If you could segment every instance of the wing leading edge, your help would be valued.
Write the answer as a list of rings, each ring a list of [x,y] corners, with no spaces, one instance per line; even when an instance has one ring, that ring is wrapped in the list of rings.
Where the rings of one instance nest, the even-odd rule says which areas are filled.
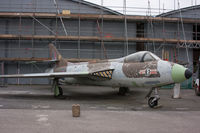
[[[105,69],[104,71],[100,71],[88,72],[62,72],[46,73],[38,73],[22,74],[18,74],[4,75],[0,75],[0,78],[55,78],[72,77],[84,77],[93,76],[106,78],[111,79],[112,77],[112,73],[114,69]]]
[[[69,77],[85,77],[89,75],[91,73],[87,72],[58,72],[56,73],[38,73],[24,74],[20,74],[4,75],[0,75],[0,78],[54,78]]]

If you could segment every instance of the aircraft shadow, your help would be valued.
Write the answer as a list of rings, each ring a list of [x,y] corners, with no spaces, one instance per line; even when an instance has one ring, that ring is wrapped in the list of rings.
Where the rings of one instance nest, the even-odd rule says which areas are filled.
[[[65,90],[64,93],[64,98],[54,98],[53,93],[43,94],[42,93],[44,92],[41,92],[41,94],[19,94],[21,93],[15,94],[0,94],[0,98],[7,99],[14,99],[31,100],[52,100],[50,101],[59,100],[71,100],[80,101],[78,100],[84,101],[107,100],[114,100],[112,99],[121,100],[128,100],[128,99],[140,96],[144,95],[143,94],[143,93],[139,91],[131,91],[124,96],[122,96],[118,95],[118,91],[108,91],[92,92],[88,92],[80,91],[82,92],[70,90]]]

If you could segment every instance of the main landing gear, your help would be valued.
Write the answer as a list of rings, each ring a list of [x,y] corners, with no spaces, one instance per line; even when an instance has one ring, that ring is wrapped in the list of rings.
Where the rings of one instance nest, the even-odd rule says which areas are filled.
[[[156,88],[151,88],[149,92],[146,96],[145,98],[149,99],[148,100],[148,104],[150,108],[154,108],[154,107],[158,106],[158,101],[160,98],[158,94],[158,89]],[[152,98],[151,95],[154,90],[154,94],[155,94]]]
[[[119,90],[118,95],[124,96],[125,94],[129,92],[129,88],[127,87],[120,87]]]
[[[54,93],[54,97],[57,98],[63,98],[63,90],[59,85],[58,80],[60,79],[56,78],[53,80],[52,90],[53,88]]]

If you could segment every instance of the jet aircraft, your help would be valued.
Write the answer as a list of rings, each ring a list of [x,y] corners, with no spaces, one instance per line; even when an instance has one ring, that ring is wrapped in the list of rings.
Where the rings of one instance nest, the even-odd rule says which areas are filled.
[[[148,105],[153,108],[158,105],[158,101],[160,98],[158,94],[157,88],[163,86],[171,84],[183,82],[184,81],[192,76],[192,72],[188,69],[181,65],[160,59],[159,57],[152,53],[148,51],[143,51],[134,53],[124,57],[115,59],[97,60],[86,62],[73,63],[62,57],[53,44],[49,44],[50,54],[52,61],[56,61],[54,67],[47,70],[43,73],[20,74],[4,75],[0,75],[0,78],[49,78],[53,79],[52,87],[54,91],[54,96],[59,97],[63,95],[63,91],[61,87],[60,88],[60,83],[72,84],[89,85],[107,86],[119,88],[119,94],[124,95],[130,88],[139,87],[144,88],[148,87],[150,90],[145,98],[148,98]],[[154,90],[155,95],[151,97],[151,95]]]

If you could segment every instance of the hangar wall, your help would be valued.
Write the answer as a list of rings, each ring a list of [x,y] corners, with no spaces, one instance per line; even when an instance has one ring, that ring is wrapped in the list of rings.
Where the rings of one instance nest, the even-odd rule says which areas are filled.
[[[11,0],[1,0],[0,3],[1,4],[0,9],[1,12],[39,12],[56,13],[57,11],[57,9],[54,3],[54,0]],[[73,0],[56,0],[58,5],[58,7],[61,11],[64,10],[70,10],[72,14],[73,13],[80,13],[78,12],[84,13],[95,14],[99,14],[103,11],[103,14],[109,14],[118,13],[114,11],[112,11],[104,7],[102,7],[104,10],[101,10],[101,7],[97,5],[85,1]]]
[[[0,48],[2,52],[0,53],[0,57],[4,58],[25,58],[23,57],[30,58],[34,57],[43,58],[48,57],[48,44],[52,42],[48,40],[22,40],[0,40],[1,43]],[[40,24],[35,22],[33,26],[33,19],[21,19],[21,21],[17,18],[0,18],[0,34],[28,35],[51,35],[53,34]],[[40,72],[44,71],[49,67],[45,64],[43,65],[41,64],[34,65],[32,64],[25,64],[25,62],[6,62],[4,68],[5,66],[5,74],[25,73]],[[80,41],[80,58],[90,58],[95,59],[102,58],[101,44],[100,42]],[[56,45],[63,57],[70,58],[78,58],[78,41],[56,41]],[[103,29],[104,33],[103,36],[124,37],[124,24],[121,22],[106,22],[105,20]],[[104,42],[104,46],[105,46],[108,58],[116,58],[124,56],[124,42]],[[79,23],[81,24],[80,29],[80,36],[99,36],[100,33],[97,31],[98,26],[97,22],[92,20],[84,20]],[[46,79],[5,79],[5,82],[9,84],[47,84],[49,81]],[[56,19],[38,19],[41,23],[53,30],[57,29],[59,35],[65,35],[62,25],[60,21],[57,23],[57,27],[55,27],[56,23]],[[67,30],[68,35],[78,36],[78,20],[63,20]],[[135,37],[135,23],[128,23],[127,26],[129,27],[128,32],[128,36]],[[131,42],[133,43],[129,43],[129,53],[135,53],[135,43]],[[21,24],[19,28],[19,23]],[[98,24],[101,25],[101,22]]]
[[[81,41],[77,40],[73,41],[67,40],[56,40],[52,41],[47,39],[39,40],[29,39],[31,40],[24,40],[20,38],[21,35],[53,35],[52,31],[56,32],[59,35],[65,36],[62,24],[59,18],[37,18],[37,22],[34,18],[28,17],[24,18],[8,17],[0,17],[0,34],[7,34],[20,35],[18,39],[11,40],[3,39],[0,40],[0,58],[33,58],[31,57],[46,58],[48,57],[48,44],[52,42],[54,43],[62,55],[67,58],[78,58],[95,59],[104,58],[103,52],[101,46],[101,41]],[[125,21],[111,21],[99,19],[96,20],[92,19],[76,20],[78,19],[63,19],[68,35],[73,36],[101,36],[101,31],[103,37],[111,38],[112,37],[125,37]],[[144,23],[144,29],[140,29],[146,38],[182,39],[191,40],[193,39],[192,35],[193,31],[193,24],[184,23],[185,39],[184,37],[181,22],[174,23],[170,22],[156,22],[146,21],[142,22],[134,21],[127,21],[127,37],[129,38],[138,36],[137,23]],[[41,1],[37,0],[21,0],[20,2],[16,0],[10,1],[2,0],[0,3],[0,12],[31,12],[56,13],[56,8],[54,5],[53,0],[45,0]],[[95,14],[123,15],[115,11],[97,5],[82,1],[74,0],[59,0],[58,7],[61,12],[66,9],[72,11],[70,13]],[[162,50],[166,51],[170,54],[169,61],[179,61],[185,63],[187,59],[185,52],[185,48],[177,48],[177,44],[164,43],[160,43],[144,42],[145,49],[154,52],[162,58],[163,56]],[[25,73],[42,72],[51,65],[49,64],[34,64],[23,62],[13,61],[11,62],[4,62],[5,74]],[[127,55],[125,46],[126,42],[122,41],[103,41],[108,58],[117,58]],[[14,84],[47,84],[50,82],[46,79],[4,79],[3,83]],[[128,54],[136,52],[136,42],[128,42]],[[193,69],[193,50],[189,48],[189,68]],[[182,15],[187,14],[185,10]],[[192,10],[193,13],[199,10]],[[49,29],[45,28],[46,25]],[[80,50],[79,47],[79,41],[80,43]],[[176,56],[174,53],[175,50]]]
[[[199,11],[200,13],[200,5],[195,5],[197,6],[192,6],[184,8],[181,9],[181,13],[180,10],[175,10],[165,13],[159,15],[157,16],[167,17],[176,18],[182,16],[184,18],[193,18],[198,19],[200,16]]]

